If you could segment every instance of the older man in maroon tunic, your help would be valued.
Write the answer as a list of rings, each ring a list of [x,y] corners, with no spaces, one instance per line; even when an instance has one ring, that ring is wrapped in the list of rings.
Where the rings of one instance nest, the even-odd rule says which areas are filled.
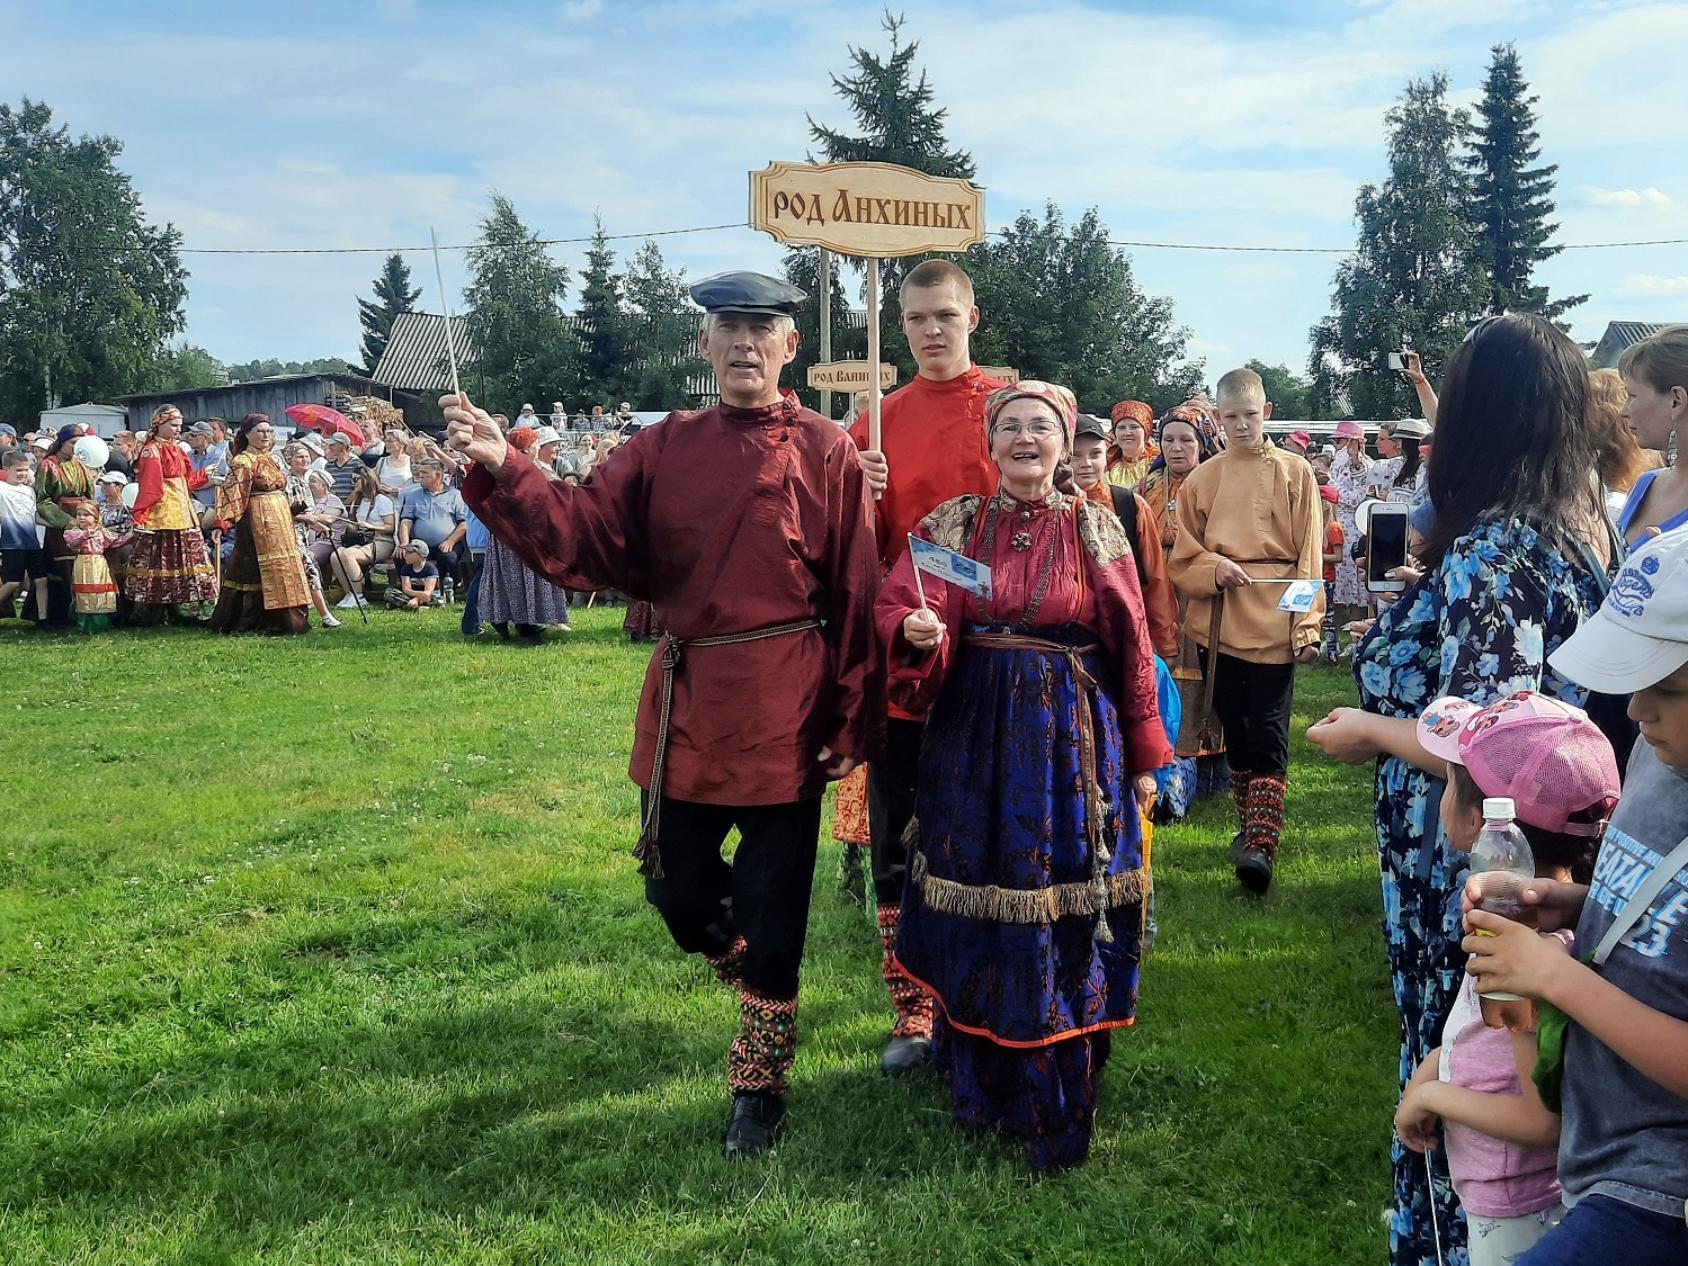
[[[740,996],[742,1022],[727,1059],[733,1105],[724,1146],[728,1157],[752,1155],[772,1145],[795,1045],[798,984],[824,787],[872,754],[883,709],[883,676],[871,618],[879,578],[871,505],[855,446],[841,428],[781,397],[777,380],[798,347],[791,314],[805,296],[779,279],[733,272],[699,282],[691,295],[707,312],[699,348],[715,369],[723,403],[712,409],[677,413],[636,435],[579,487],[550,481],[505,441],[485,412],[454,396],[443,398],[451,442],[479,463],[464,482],[464,496],[492,532],[553,584],[579,589],[615,588],[651,602],[666,634],[646,673],[630,773],[645,792],[645,818],[638,847],[648,900],[660,911],[680,949],[703,955]],[[742,839],[731,865],[721,857],[725,836],[736,826]]]

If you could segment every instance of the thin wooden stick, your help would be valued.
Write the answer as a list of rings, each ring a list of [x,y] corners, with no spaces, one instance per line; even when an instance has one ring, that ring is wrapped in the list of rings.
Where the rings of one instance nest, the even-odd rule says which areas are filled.
[[[457,360],[455,354],[451,309],[445,290],[437,240],[434,230],[430,226],[430,235],[432,250],[445,325],[445,332],[453,391],[461,404],[462,398]]]
[[[911,559],[916,586],[922,610],[929,610],[921,578],[921,570],[917,560]]]
[[[872,258],[867,261],[868,297],[868,339],[867,354],[869,383],[868,426],[869,450],[881,453],[881,393],[879,367],[881,354],[880,321],[880,259]]]

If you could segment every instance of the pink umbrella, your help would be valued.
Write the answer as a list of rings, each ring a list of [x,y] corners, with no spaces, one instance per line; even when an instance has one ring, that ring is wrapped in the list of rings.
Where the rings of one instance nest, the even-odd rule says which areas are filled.
[[[298,425],[320,431],[325,437],[337,432],[345,434],[356,444],[361,446],[366,443],[364,435],[355,423],[337,410],[318,404],[302,404],[287,407],[283,412]]]

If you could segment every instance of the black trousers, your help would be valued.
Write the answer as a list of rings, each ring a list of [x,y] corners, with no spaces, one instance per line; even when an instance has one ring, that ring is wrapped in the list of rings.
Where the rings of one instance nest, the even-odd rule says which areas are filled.
[[[870,763],[868,779],[868,804],[872,875],[877,905],[901,905],[908,864],[908,849],[902,837],[914,814],[924,722],[888,717],[883,755]]]
[[[1222,653],[1218,653],[1213,703],[1224,733],[1228,766],[1238,773],[1286,775],[1288,769],[1289,725],[1294,686],[1295,664],[1257,664]],[[1198,647],[1203,673],[1208,669],[1209,651]]]
[[[765,806],[717,806],[664,797],[661,805],[659,839],[663,879],[646,879],[646,900],[660,912],[677,946],[685,952],[720,956],[728,952],[739,935],[747,942],[741,980],[762,995],[782,999],[796,996],[804,948],[821,814],[820,798]],[[731,864],[721,855],[727,833],[736,826],[741,839]]]

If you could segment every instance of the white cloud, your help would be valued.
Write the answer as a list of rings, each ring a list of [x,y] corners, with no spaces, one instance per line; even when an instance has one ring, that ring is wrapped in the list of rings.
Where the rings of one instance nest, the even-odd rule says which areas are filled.
[[[175,221],[192,246],[359,246],[425,243],[432,224],[445,244],[472,239],[489,187],[510,195],[529,226],[547,236],[578,237],[600,208],[612,234],[729,222],[744,217],[746,171],[811,148],[805,116],[848,126],[827,74],[846,69],[846,45],[883,48],[877,6],[780,0],[663,0],[643,5],[557,0],[542,13],[378,0],[329,44],[243,27],[251,36],[196,34],[185,21],[115,24],[71,42],[38,19],[18,33],[12,91],[48,99],[73,130],[116,133],[150,213]],[[974,152],[993,226],[1051,197],[1072,216],[1096,204],[1115,238],[1294,246],[1346,246],[1356,185],[1384,175],[1383,116],[1407,79],[1446,66],[1461,100],[1476,90],[1489,44],[1517,30],[1527,75],[1541,100],[1544,161],[1561,163],[1561,241],[1670,236],[1688,213],[1688,184],[1659,159],[1675,146],[1681,106],[1669,76],[1638,77],[1634,50],[1688,42],[1688,5],[1571,9],[1569,16],[1508,0],[1502,18],[1468,0],[1388,0],[1315,21],[1121,12],[1096,0],[1057,0],[1040,7],[928,0],[907,25],[957,144]],[[354,294],[366,292],[380,257],[192,257],[191,334],[221,356],[310,355],[356,347]],[[1305,360],[1305,330],[1325,312],[1335,257],[1219,255],[1134,251],[1139,281],[1166,295],[1219,359]],[[761,234],[732,230],[662,240],[663,251],[695,276],[725,267],[770,267],[779,250]],[[1570,252],[1550,262],[1555,293],[1587,290],[1611,300],[1625,265],[1638,276],[1679,267],[1646,253]],[[144,98],[127,88],[137,63],[150,67]],[[462,257],[447,255],[447,285],[462,282]],[[432,271],[424,256],[418,276],[433,307]],[[438,56],[439,26],[450,23],[451,55]],[[239,75],[206,75],[205,66],[241,67]],[[383,56],[373,69],[366,48],[378,39]],[[418,7],[431,22],[397,21]],[[578,268],[578,247],[555,253]]]
[[[1675,152],[1681,141],[1682,91],[1680,77],[1652,58],[1651,50],[1679,48],[1688,43],[1688,4],[1656,3],[1624,8],[1596,7],[1543,38],[1520,41],[1519,52],[1532,87],[1539,95],[1540,130],[1545,148],[1556,155],[1569,148],[1606,149],[1621,145],[1660,145],[1656,156]]]
[[[1622,297],[1649,298],[1669,298],[1688,295],[1688,275],[1676,276],[1666,276],[1651,274],[1631,274],[1626,276],[1615,292]]]
[[[1586,201],[1597,206],[1631,208],[1647,207],[1654,208],[1665,208],[1673,205],[1673,198],[1653,186],[1640,191],[1633,188],[1605,189],[1594,186],[1584,186],[1581,191]]]

